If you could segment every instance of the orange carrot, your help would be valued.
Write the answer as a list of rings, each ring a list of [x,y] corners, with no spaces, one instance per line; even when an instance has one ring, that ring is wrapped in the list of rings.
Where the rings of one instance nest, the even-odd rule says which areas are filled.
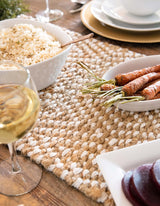
[[[107,91],[115,88],[115,85],[111,84],[103,84],[103,86],[102,84],[100,88],[102,92],[103,91],[105,91],[103,90]]]
[[[140,91],[139,89],[140,94],[142,91],[142,90],[151,85],[160,80],[160,79],[156,79],[156,80],[150,82],[144,85],[141,89]]]
[[[153,99],[160,99],[160,91],[159,93],[155,95]]]
[[[141,94],[145,97],[145,99],[149,100],[154,98],[158,93],[159,91],[160,93],[160,80],[158,81],[157,81],[151,85],[142,90]]]
[[[139,70],[135,70],[135,71],[122,74],[120,74],[116,75],[115,80],[116,80],[116,84],[120,86],[122,86],[135,79],[146,74],[153,72],[160,72],[160,65],[155,65],[157,66],[147,67],[149,68],[144,68]]]
[[[153,72],[154,73],[149,73],[142,76],[134,80],[123,86],[122,91],[126,94],[124,95],[130,96],[134,94],[139,90],[143,88],[143,86],[149,82],[153,81],[157,79],[160,79],[160,71],[159,73]]]

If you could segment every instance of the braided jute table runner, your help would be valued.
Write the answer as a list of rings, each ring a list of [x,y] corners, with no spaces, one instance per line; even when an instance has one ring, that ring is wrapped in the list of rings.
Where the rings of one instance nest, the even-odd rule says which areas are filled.
[[[108,109],[100,105],[100,100],[93,100],[90,95],[83,96],[80,91],[84,84],[90,81],[87,72],[83,70],[80,66],[75,63],[78,61],[83,61],[92,69],[94,73],[101,77],[110,68],[124,61],[142,56],[142,55],[114,45],[102,42],[93,38],[85,41],[74,44],[64,67],[55,84],[39,92],[41,103],[41,110],[39,118],[34,128],[23,138],[17,142],[17,149],[34,161],[64,180],[69,184],[81,191],[91,198],[99,202],[103,202],[109,206],[114,205],[113,200],[96,162],[96,156],[102,153],[119,149],[125,147],[156,139],[160,137],[159,131],[160,123],[159,110],[147,112],[127,112],[112,107]],[[67,30],[67,33],[74,39],[80,36],[80,34]]]

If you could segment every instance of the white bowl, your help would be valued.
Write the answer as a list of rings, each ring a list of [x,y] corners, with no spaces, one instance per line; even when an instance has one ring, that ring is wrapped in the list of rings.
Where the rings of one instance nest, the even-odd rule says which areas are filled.
[[[143,68],[154,66],[160,64],[160,55],[150,55],[152,56],[147,56],[138,58],[121,63],[107,71],[104,75],[103,78],[106,80],[114,79],[117,74],[130,72],[135,70],[139,70]],[[117,107],[123,110],[135,112],[140,112],[158,109],[160,109],[160,99],[157,99],[153,100],[149,100],[133,102],[122,104],[115,104]]]
[[[134,15],[143,16],[152,15],[152,14],[160,9],[160,1],[158,0],[121,0],[122,5],[123,5],[125,9],[126,7],[126,10]]]
[[[32,77],[36,85],[38,91],[45,88],[52,84],[56,81],[56,79],[64,65],[67,57],[71,48],[71,44],[70,46],[68,46],[61,52],[57,55],[49,59],[39,63],[28,66],[27,67],[30,71]],[[47,23],[43,23],[32,20],[17,18],[18,19],[10,19],[2,21],[0,21],[0,29],[7,28],[14,26],[16,24],[31,24],[37,27],[43,28],[45,30],[50,34],[54,36],[61,44],[68,43],[66,42],[71,41],[71,37],[66,34],[60,27],[53,24]]]

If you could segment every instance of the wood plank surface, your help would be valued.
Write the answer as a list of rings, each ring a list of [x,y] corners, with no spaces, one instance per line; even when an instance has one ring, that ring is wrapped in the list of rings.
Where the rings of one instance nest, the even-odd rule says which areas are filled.
[[[72,4],[70,0],[50,0],[51,9],[52,8],[56,8],[61,9],[64,13],[64,17],[59,20],[53,23],[63,27],[65,27],[71,30],[78,32],[82,34],[87,34],[91,32],[82,24],[80,17],[80,13],[71,14],[70,15],[69,10],[74,9],[78,7],[79,6],[73,3]],[[101,40],[102,41],[106,41],[115,45],[118,45],[122,47],[127,48],[133,51],[141,53],[148,55],[153,55],[160,54],[160,43],[140,44],[136,43],[130,43],[118,41],[113,40],[101,37],[95,34],[95,38],[97,38]],[[40,10],[44,9],[45,7],[45,0],[25,0],[25,2],[29,4],[31,10],[30,14],[33,16]]]
[[[29,193],[21,196],[15,197],[7,197],[3,195],[0,195],[0,206],[100,206],[103,204],[99,204],[93,201],[80,192],[74,188],[70,186],[60,179],[51,173],[46,171],[47,170],[43,169],[43,175],[40,184],[37,186],[38,187]],[[8,149],[5,145],[0,145],[0,161],[9,157]]]
[[[103,204],[96,202],[90,199],[80,192],[72,187],[68,185],[63,181],[58,178],[54,175],[47,171],[43,169],[43,176],[41,181],[38,187],[34,190],[28,194],[22,196],[16,197],[7,197],[3,195],[0,195],[0,206],[41,206],[102,206]],[[75,4],[74,4],[69,0],[52,0],[49,5],[53,8],[57,8],[61,9],[64,13],[63,18],[53,23],[62,26],[74,31],[79,32],[82,34],[87,34],[91,32],[82,24],[80,17],[80,13],[70,14],[68,10],[73,9],[79,7]],[[100,37],[97,35],[94,37],[103,40],[101,41],[106,41],[113,44],[128,48],[133,51],[139,52],[147,55],[160,54],[160,43],[148,44],[141,44],[125,43],[118,41],[111,40],[106,38]],[[45,0],[24,0],[29,6],[31,11],[29,14],[33,16],[40,10],[45,9]],[[0,145],[0,158],[3,159],[8,157],[8,149],[4,145]]]

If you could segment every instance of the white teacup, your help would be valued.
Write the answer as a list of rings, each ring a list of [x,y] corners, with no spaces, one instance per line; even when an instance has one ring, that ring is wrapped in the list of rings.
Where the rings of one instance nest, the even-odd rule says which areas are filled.
[[[127,11],[135,15],[142,16],[150,15],[154,13],[155,12],[160,9],[160,0],[121,0],[122,4]]]

